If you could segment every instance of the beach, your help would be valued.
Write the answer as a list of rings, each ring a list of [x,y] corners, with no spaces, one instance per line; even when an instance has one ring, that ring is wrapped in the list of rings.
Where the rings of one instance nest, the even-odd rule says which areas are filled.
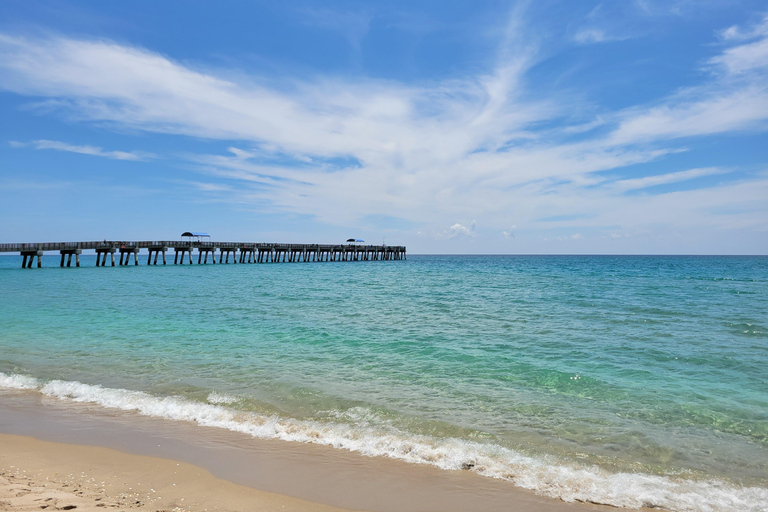
[[[764,257],[544,257],[412,256],[400,262],[97,268],[86,254],[81,268],[18,269],[11,257],[0,258],[0,277],[5,293],[0,300],[0,433],[71,445],[87,445],[194,465],[233,484],[342,509],[379,511],[560,510],[607,506],[636,510],[644,507],[676,511],[761,511],[768,500],[768,438],[764,306],[768,290],[768,267]]]
[[[65,510],[73,504],[79,510],[119,509],[205,511],[291,510],[314,512],[353,510],[417,512],[435,510],[455,512],[467,510],[545,512],[573,512],[610,509],[602,506],[564,503],[519,490],[504,482],[494,482],[463,471],[448,472],[392,461],[376,460],[331,449],[295,443],[265,442],[194,426],[129,415],[115,415],[84,406],[51,402],[29,393],[0,393],[0,486],[0,510]]]
[[[337,512],[341,509],[262,491],[239,485],[214,477],[207,471],[199,467],[166,459],[132,455],[107,448],[46,442],[27,437],[0,435],[0,511],[75,510],[93,512],[112,509],[146,511],[178,511],[227,510]]]

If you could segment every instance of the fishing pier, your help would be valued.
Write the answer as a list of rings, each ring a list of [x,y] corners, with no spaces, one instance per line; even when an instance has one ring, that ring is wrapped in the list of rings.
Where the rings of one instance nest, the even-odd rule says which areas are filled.
[[[80,258],[84,250],[93,250],[96,254],[96,266],[116,266],[116,255],[119,254],[118,266],[139,265],[142,250],[146,251],[146,265],[157,265],[160,257],[164,266],[168,261],[167,251],[173,249],[173,264],[193,264],[193,253],[197,264],[207,264],[210,256],[211,264],[216,264],[217,251],[219,264],[229,263],[231,258],[233,263],[321,262],[382,261],[406,260],[406,246],[342,244],[337,245],[315,244],[290,244],[234,242],[214,242],[197,239],[182,241],[105,241],[28,243],[12,243],[0,244],[0,253],[19,253],[22,257],[22,268],[32,268],[36,258],[36,268],[42,268],[42,255],[47,251],[58,251],[60,255],[60,267],[70,267],[74,261],[75,267],[80,267]]]

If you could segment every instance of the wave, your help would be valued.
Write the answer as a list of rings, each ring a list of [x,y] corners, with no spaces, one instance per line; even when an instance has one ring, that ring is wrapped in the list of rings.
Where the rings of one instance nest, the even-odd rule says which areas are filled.
[[[683,512],[761,511],[768,502],[768,489],[760,487],[745,487],[718,480],[695,480],[678,476],[663,476],[638,473],[612,473],[598,467],[548,457],[534,458],[500,446],[453,438],[436,438],[408,433],[382,421],[370,410],[359,408],[338,414],[338,418],[352,423],[303,420],[240,411],[224,406],[236,402],[238,398],[211,392],[206,403],[173,396],[159,397],[144,392],[109,388],[72,381],[55,380],[43,382],[28,376],[0,373],[0,388],[37,391],[47,396],[97,405],[163,419],[194,422],[203,426],[220,428],[261,438],[318,444],[351,451],[372,457],[383,456],[412,463],[427,464],[448,470],[470,470],[487,477],[507,480],[520,487],[568,502],[587,502],[627,508],[651,507]]]

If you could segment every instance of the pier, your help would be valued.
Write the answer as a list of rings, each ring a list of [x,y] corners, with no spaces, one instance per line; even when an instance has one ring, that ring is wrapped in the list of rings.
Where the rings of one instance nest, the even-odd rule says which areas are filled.
[[[344,262],[361,261],[393,261],[406,259],[406,246],[335,244],[290,244],[234,242],[190,241],[106,241],[23,243],[12,243],[0,244],[0,253],[19,253],[22,257],[22,268],[42,268],[42,257],[45,251],[59,251],[61,267],[70,267],[74,255],[76,267],[80,267],[82,250],[93,250],[96,255],[96,266],[107,266],[108,254],[111,267],[117,266],[115,254],[119,254],[118,266],[139,265],[142,249],[147,251],[146,265],[157,265],[161,255],[163,266],[167,264],[166,254],[169,249],[174,251],[173,263],[177,265],[193,264],[193,252],[197,253],[197,265],[207,264],[211,255],[211,264],[217,264],[216,253],[220,253],[218,264],[237,263],[243,264],[252,263]]]

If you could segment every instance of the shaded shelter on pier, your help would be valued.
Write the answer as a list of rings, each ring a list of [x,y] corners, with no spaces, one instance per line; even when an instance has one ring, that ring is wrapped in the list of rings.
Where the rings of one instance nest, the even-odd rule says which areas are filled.
[[[207,233],[201,232],[193,232],[187,231],[181,234],[182,239],[186,238],[190,241],[203,242],[203,241],[210,242],[211,240],[211,235]],[[202,240],[206,238],[208,240]]]

